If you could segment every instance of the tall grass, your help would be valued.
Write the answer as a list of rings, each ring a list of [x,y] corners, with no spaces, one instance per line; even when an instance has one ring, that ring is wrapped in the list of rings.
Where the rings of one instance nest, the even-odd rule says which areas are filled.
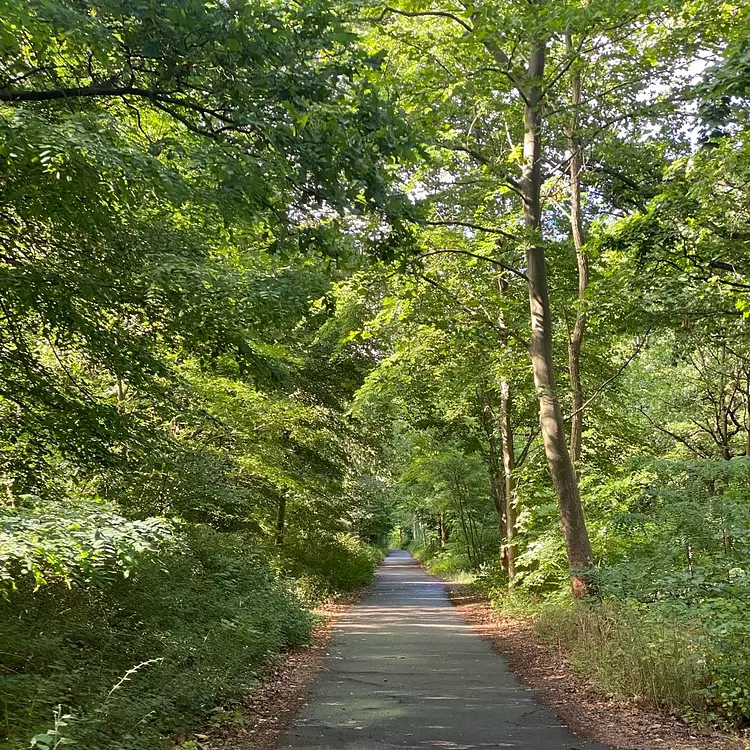
[[[265,665],[282,649],[308,641],[314,619],[305,604],[368,582],[381,553],[348,535],[318,535],[314,540],[290,537],[282,550],[261,548],[252,538],[186,525],[175,545],[134,565],[127,579],[116,568],[92,582],[51,583],[36,590],[32,581],[24,579],[0,603],[0,750],[26,750],[32,741],[43,750],[72,742],[86,750],[151,750],[173,747],[176,738],[199,727],[242,718],[239,702],[255,686]]]
[[[650,606],[645,608],[614,601],[607,601],[596,604],[546,604],[539,609],[535,617],[536,628],[542,640],[569,657],[575,670],[589,678],[603,691],[622,698],[634,699],[648,706],[679,715],[705,712],[705,697],[702,692],[708,680],[706,660],[700,646],[703,634],[700,623],[671,607]]]

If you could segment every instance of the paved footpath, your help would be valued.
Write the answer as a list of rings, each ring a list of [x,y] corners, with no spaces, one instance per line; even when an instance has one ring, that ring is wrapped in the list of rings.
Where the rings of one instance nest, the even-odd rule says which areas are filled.
[[[503,659],[492,651],[490,643],[476,635],[448,601],[442,583],[427,575],[405,551],[393,551],[378,570],[372,593],[343,616],[335,626],[328,667],[319,681],[308,705],[280,745],[285,750],[372,750],[440,748],[444,750],[502,749],[533,750],[607,750],[603,746],[576,739],[509,671]]]

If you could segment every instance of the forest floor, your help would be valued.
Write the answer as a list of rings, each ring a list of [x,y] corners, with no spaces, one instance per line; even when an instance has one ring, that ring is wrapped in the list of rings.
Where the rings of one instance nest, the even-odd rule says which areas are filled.
[[[492,642],[494,650],[506,660],[512,672],[528,687],[535,691],[540,700],[552,708],[580,737],[598,742],[618,750],[746,750],[750,745],[739,738],[687,725],[678,719],[648,710],[636,703],[620,700],[604,694],[573,671],[569,662],[557,652],[541,643],[530,621],[505,617],[486,600],[477,596],[465,585],[447,582],[446,589],[452,602],[476,632]]]

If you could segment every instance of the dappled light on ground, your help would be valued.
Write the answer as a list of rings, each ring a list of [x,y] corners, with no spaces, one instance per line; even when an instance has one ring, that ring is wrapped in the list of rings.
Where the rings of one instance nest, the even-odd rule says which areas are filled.
[[[394,551],[380,568],[371,595],[347,612],[336,625],[328,668],[309,705],[282,744],[283,748],[299,750],[382,750],[393,748],[449,748],[469,750],[511,748],[518,750],[604,750],[601,746],[583,743],[575,738],[548,710],[538,705],[531,693],[519,685],[500,658],[493,654],[488,643],[480,639],[448,602],[442,583],[428,576],[406,552]]]

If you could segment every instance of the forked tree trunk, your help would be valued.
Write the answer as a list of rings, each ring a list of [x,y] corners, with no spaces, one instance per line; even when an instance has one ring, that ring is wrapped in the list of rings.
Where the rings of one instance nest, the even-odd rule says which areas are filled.
[[[541,221],[541,127],[542,83],[545,67],[546,43],[538,43],[531,50],[526,77],[528,82],[524,92],[524,164],[520,185],[523,197],[525,226],[529,234],[526,258],[531,320],[531,334],[529,347],[536,390],[538,395],[540,425],[549,467],[558,501],[574,596],[580,597],[590,593],[589,571],[594,561],[584,518],[577,478],[567,447],[563,418],[556,389],[552,359],[552,326],[545,261],[545,251],[540,237]]]
[[[576,254],[578,271],[578,306],[573,330],[569,342],[569,370],[572,399],[572,409],[570,439],[570,453],[573,461],[578,462],[581,456],[584,410],[584,400],[580,364],[581,352],[586,324],[585,295],[589,280],[589,270],[588,261],[584,248],[585,240],[581,207],[581,172],[583,165],[583,154],[578,135],[579,114],[578,110],[581,100],[581,71],[574,65],[571,72],[571,119],[567,135],[570,154],[569,174],[571,195],[570,200],[570,215],[571,233]],[[573,53],[571,36],[567,35],[566,42],[569,54]]]

